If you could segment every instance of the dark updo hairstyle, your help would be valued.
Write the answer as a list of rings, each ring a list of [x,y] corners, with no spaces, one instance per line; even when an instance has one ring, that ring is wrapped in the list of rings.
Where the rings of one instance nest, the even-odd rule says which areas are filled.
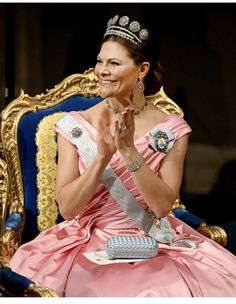
[[[117,42],[124,46],[127,49],[130,56],[134,61],[135,64],[138,65],[144,62],[150,62],[150,68],[144,80],[145,92],[144,90],[145,95],[152,95],[158,92],[163,84],[163,69],[159,61],[160,50],[157,42],[150,30],[148,28],[149,37],[140,45],[132,42],[128,40],[118,36],[114,35],[108,35],[103,39],[102,44],[107,41],[112,41]]]

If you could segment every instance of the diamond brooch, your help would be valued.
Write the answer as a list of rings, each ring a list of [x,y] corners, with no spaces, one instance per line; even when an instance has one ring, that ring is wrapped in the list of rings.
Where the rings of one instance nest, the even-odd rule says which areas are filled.
[[[153,139],[149,144],[154,151],[157,152],[157,151],[166,153],[172,148],[173,144],[174,137],[173,133],[169,130],[165,131],[167,132],[161,131],[158,127],[151,132],[150,131],[150,135],[154,138]]]
[[[81,128],[78,127],[74,127],[71,132],[71,134],[73,138],[77,138],[81,136],[83,132]]]

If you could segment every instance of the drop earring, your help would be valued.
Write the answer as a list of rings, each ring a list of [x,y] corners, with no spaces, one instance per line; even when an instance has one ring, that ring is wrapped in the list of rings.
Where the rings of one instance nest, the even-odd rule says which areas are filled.
[[[145,89],[144,84],[142,80],[139,80],[137,84],[138,89],[140,92],[144,92]]]

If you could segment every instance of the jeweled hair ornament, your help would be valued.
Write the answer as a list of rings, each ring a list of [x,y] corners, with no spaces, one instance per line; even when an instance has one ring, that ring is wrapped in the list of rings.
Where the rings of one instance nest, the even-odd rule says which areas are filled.
[[[140,45],[148,38],[149,34],[147,30],[147,29],[141,27],[140,23],[138,21],[134,21],[130,22],[130,20],[128,16],[123,16],[119,18],[118,14],[108,21],[106,31],[104,35],[104,38],[109,35],[115,35],[123,38],[132,42],[133,43]]]

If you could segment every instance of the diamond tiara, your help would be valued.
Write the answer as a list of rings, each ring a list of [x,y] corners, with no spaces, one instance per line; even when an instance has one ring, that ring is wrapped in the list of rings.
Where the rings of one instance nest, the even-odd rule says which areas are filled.
[[[118,14],[108,21],[106,31],[104,35],[104,38],[109,35],[114,35],[119,36],[136,44],[141,45],[143,41],[147,39],[149,35],[148,31],[144,28],[141,29],[141,24],[137,21],[132,21],[131,23],[128,16],[123,16],[119,18]]]

